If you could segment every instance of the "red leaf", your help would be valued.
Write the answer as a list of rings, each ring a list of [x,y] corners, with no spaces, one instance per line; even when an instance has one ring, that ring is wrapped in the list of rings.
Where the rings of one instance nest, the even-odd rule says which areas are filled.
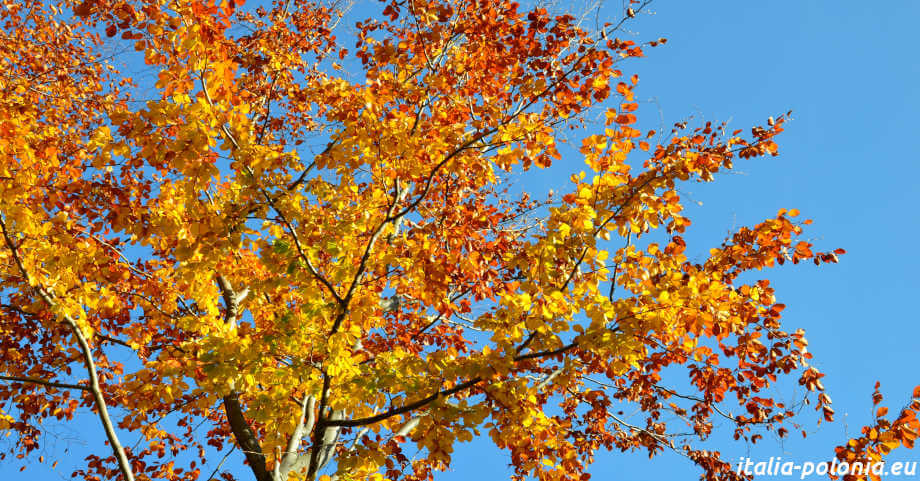
[[[74,14],[80,17],[86,17],[91,13],[94,6],[96,2],[93,0],[86,0],[74,8]]]

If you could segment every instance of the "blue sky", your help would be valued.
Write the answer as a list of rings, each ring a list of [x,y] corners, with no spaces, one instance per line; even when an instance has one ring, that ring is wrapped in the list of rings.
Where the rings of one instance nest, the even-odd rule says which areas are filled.
[[[914,34],[920,3],[907,1],[871,2],[815,0],[731,1],[655,0],[650,12],[629,27],[637,41],[668,37],[667,45],[646,50],[648,57],[625,65],[624,71],[641,75],[636,97],[644,102],[638,114],[645,127],[654,128],[691,117],[696,121],[730,121],[729,128],[746,128],[791,109],[793,119],[779,139],[780,157],[737,162],[735,174],[723,175],[711,184],[689,184],[682,189],[687,205],[693,224],[687,235],[689,255],[703,255],[734,227],[749,225],[774,215],[779,208],[799,208],[803,216],[815,220],[805,233],[822,251],[842,247],[848,251],[839,264],[816,268],[812,265],[790,266],[762,273],[773,281],[779,301],[785,303],[784,328],[806,328],[815,365],[828,375],[823,382],[834,402],[838,422],[816,426],[817,414],[807,410],[800,419],[811,435],[804,441],[797,435],[782,443],[769,438],[751,447],[721,439],[708,445],[734,459],[741,455],[761,460],[776,456],[799,461],[828,459],[836,446],[870,420],[872,384],[879,380],[892,410],[902,405],[920,380],[915,363],[920,320],[912,303],[920,287],[920,258],[913,252],[920,233],[920,216],[914,206],[920,167],[913,142],[920,137],[916,115],[920,110],[920,90],[915,86],[920,70]],[[689,461],[668,452],[650,461],[642,454],[600,453],[591,471],[595,480],[697,479],[699,472]],[[441,476],[443,480],[508,478],[507,457],[484,439],[457,447],[452,471]],[[0,479],[67,480],[72,462],[62,462],[57,472],[37,463],[21,474],[17,463],[0,463]],[[536,192],[564,188],[554,170],[523,180],[522,187]],[[920,461],[920,452],[897,450],[890,460]],[[88,432],[100,429],[91,415],[73,429]],[[609,0],[604,10],[615,19],[622,2]],[[68,440],[61,439],[55,452],[60,455]],[[212,457],[205,474],[220,457]]]

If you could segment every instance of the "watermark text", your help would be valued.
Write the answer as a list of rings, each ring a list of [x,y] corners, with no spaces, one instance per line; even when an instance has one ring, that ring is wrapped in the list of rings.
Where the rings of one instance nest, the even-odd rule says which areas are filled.
[[[855,461],[851,463],[834,458],[831,462],[814,462],[810,461],[800,462],[785,460],[781,457],[771,457],[767,460],[756,461],[749,458],[741,457],[736,466],[736,473],[759,476],[798,476],[800,480],[813,475],[822,476],[830,475],[843,476],[848,474],[857,475],[900,476],[915,476],[917,471],[917,462],[885,462],[867,463]]]

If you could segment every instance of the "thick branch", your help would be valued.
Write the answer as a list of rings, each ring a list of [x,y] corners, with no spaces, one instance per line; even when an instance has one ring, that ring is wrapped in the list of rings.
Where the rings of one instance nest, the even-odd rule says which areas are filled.
[[[341,430],[341,426],[330,426],[325,428],[322,437],[322,445],[317,447],[319,455],[316,468],[318,470],[322,470],[330,461]],[[338,410],[331,413],[329,420],[332,421],[343,419],[344,415],[343,411]]]
[[[255,434],[244,417],[238,393],[231,393],[223,398],[223,404],[231,430],[237,442],[244,452],[247,461],[256,478],[257,481],[273,481],[271,475],[266,468],[266,461],[260,445],[257,440]]]
[[[242,449],[249,465],[255,476],[257,481],[272,481],[272,476],[267,470],[265,457],[254,432],[245,418],[238,393],[234,391],[223,397],[223,405],[231,430],[237,442]],[[239,302],[247,295],[248,289],[238,294],[232,286],[222,275],[218,275],[216,279],[224,301],[226,310],[225,317],[226,323],[234,325],[240,313]]]
[[[240,303],[246,298],[249,292],[248,287],[239,292],[235,291],[230,283],[222,275],[218,274],[216,278],[217,283],[221,291],[222,297],[224,301],[226,310],[226,322],[231,325],[235,326],[241,315]]]
[[[318,417],[310,451],[307,476],[307,480],[312,481],[316,475],[323,436],[328,425],[328,419],[326,419],[324,413],[327,405],[331,379],[325,371],[323,373],[323,385],[320,398],[318,412]]]
[[[301,455],[298,454],[298,448],[304,437],[311,432],[315,424],[316,418],[315,414],[316,400],[314,396],[310,395],[305,397],[301,404],[301,411],[298,423],[292,433],[287,445],[286,450],[277,466],[275,475],[276,481],[286,480],[290,472],[296,468],[297,471],[304,468],[309,461],[309,454]]]

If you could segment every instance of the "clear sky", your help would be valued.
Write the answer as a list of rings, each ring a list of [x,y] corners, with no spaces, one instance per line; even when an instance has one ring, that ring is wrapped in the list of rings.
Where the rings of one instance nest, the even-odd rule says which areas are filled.
[[[644,102],[638,113],[644,127],[654,128],[692,117],[697,120],[730,121],[729,129],[746,128],[791,109],[794,117],[779,138],[781,157],[737,162],[737,174],[723,175],[712,184],[690,184],[682,190],[687,203],[693,225],[687,235],[689,255],[703,255],[734,227],[753,224],[774,215],[779,208],[799,208],[803,217],[815,220],[805,233],[822,251],[842,247],[848,251],[839,264],[789,266],[763,273],[776,286],[778,301],[785,303],[784,329],[805,328],[815,365],[825,373],[824,384],[833,400],[838,422],[816,426],[818,414],[808,410],[798,419],[811,434],[804,440],[796,434],[783,443],[769,437],[751,448],[720,437],[707,445],[733,459],[744,455],[758,460],[776,456],[798,461],[829,459],[834,449],[870,420],[872,385],[881,380],[887,404],[894,411],[907,401],[913,386],[920,384],[917,361],[920,320],[913,302],[920,291],[920,258],[914,251],[920,238],[920,220],[915,199],[920,170],[915,142],[920,139],[917,115],[920,111],[920,58],[917,54],[916,23],[920,16],[920,2],[904,0],[885,2],[810,0],[735,1],[719,0],[655,0],[650,11],[630,26],[635,41],[667,37],[667,45],[646,50],[648,57],[624,65],[624,72],[641,75],[636,97]],[[696,480],[700,472],[686,459],[667,452],[649,462],[645,454],[600,453],[591,471],[594,480]],[[483,438],[457,448],[451,472],[441,475],[443,480],[508,478],[507,456]],[[19,474],[18,463],[0,463],[0,480],[66,480],[74,463],[64,460],[56,471],[37,463]],[[526,180],[521,187],[538,192],[562,187],[557,169],[582,170],[579,159],[563,159],[563,165]],[[84,413],[83,422],[75,427],[74,437],[99,442],[87,432],[100,429],[92,416]],[[920,461],[920,451],[896,450],[890,460]],[[608,0],[603,10],[616,19],[623,2]],[[68,442],[64,431],[53,452],[60,454]],[[203,472],[208,473],[220,457],[212,457]],[[251,479],[248,472],[239,470],[241,479]],[[85,452],[86,447],[74,445],[74,451]]]

